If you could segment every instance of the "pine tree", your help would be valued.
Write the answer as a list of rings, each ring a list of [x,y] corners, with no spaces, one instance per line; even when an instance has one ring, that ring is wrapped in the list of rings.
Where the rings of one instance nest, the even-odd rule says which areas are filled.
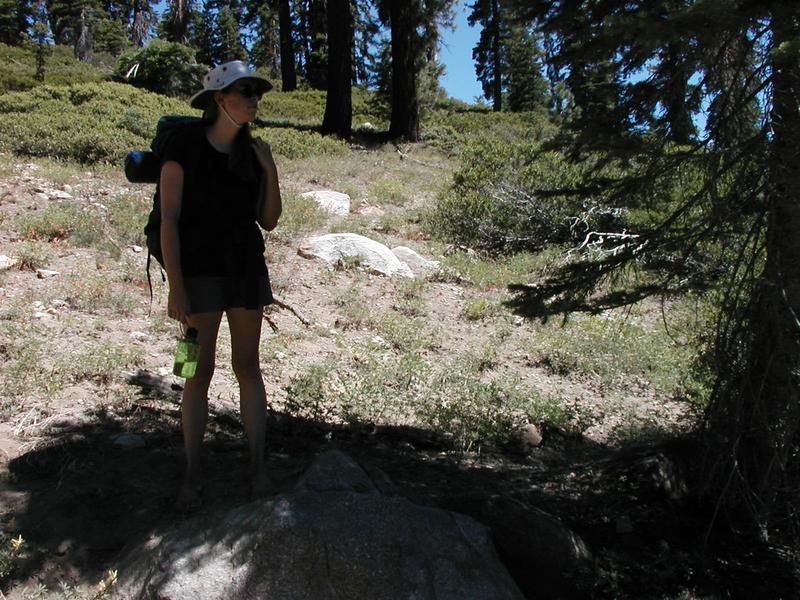
[[[167,4],[167,8],[163,15],[159,28],[159,37],[166,41],[178,43],[185,45],[189,43],[190,35],[190,26],[195,16],[193,4],[193,0],[170,0]]]
[[[150,36],[150,32],[154,23],[154,16],[150,2],[150,0],[132,0],[132,22],[130,28],[130,39],[134,46],[138,47],[142,47]]]
[[[230,7],[225,6],[217,13],[215,36],[215,46],[217,53],[217,63],[226,62],[232,60],[247,60],[247,53],[241,38],[241,32],[239,24],[234,12]]]
[[[485,98],[492,101],[494,111],[502,110],[506,101],[509,111],[531,110],[547,105],[547,82],[543,75],[543,52],[535,35],[530,26],[522,22],[516,22],[509,7],[502,0],[478,0],[472,4],[468,23],[481,25],[481,34],[472,54],[478,79],[481,83]]]
[[[354,83],[366,86],[370,80],[370,66],[372,59],[373,44],[380,26],[378,21],[372,17],[370,10],[371,6],[369,0],[353,0],[352,4],[354,36],[353,66],[354,74]]]
[[[93,29],[94,45],[94,51],[108,53],[114,56],[118,56],[126,47],[129,43],[126,24],[122,19],[114,18],[116,19],[107,18],[96,21]]]
[[[46,69],[46,61],[52,50],[48,40],[47,12],[44,0],[38,0],[34,10],[31,39],[35,45],[36,67],[35,79],[40,82],[44,82]]]
[[[472,56],[475,63],[476,76],[481,83],[484,96],[492,101],[494,111],[502,111],[502,82],[506,63],[504,39],[508,37],[507,24],[500,10],[500,0],[478,0],[471,5],[472,11],[468,17],[468,24],[473,25],[480,23],[482,27],[479,40],[472,52]]]
[[[250,49],[250,60],[254,65],[264,66],[268,69],[270,78],[275,78],[279,76],[279,42],[278,11],[277,2],[258,2],[250,9],[254,12],[249,13],[245,22],[248,24],[252,23],[252,28],[255,33]]]
[[[708,285],[715,275],[725,289],[715,348],[716,381],[700,435],[705,449],[696,491],[713,506],[718,524],[725,516],[733,523],[750,525],[750,533],[761,538],[799,527],[796,502],[800,489],[800,284],[800,156],[796,149],[800,133],[800,112],[796,91],[800,85],[800,57],[795,46],[800,38],[800,2],[785,0],[759,3],[742,0],[676,2],[672,0],[579,2],[518,3],[518,10],[539,19],[564,42],[558,58],[580,77],[584,86],[596,79],[614,82],[616,112],[634,117],[617,130],[582,119],[573,141],[583,152],[605,150],[609,160],[625,159],[629,172],[608,182],[598,178],[585,184],[594,193],[603,188],[617,199],[646,203],[659,196],[658,182],[673,173],[690,170],[699,180],[679,203],[679,208],[659,225],[604,258],[572,265],[534,294],[581,303],[600,279],[633,263],[651,265],[663,278],[663,285],[672,290],[695,281]],[[720,104],[714,110],[709,139],[675,153],[672,140],[687,108],[668,108],[670,102],[693,104],[693,90],[679,91],[692,65]],[[624,81],[624,75],[656,61],[680,76],[675,86],[664,77],[650,78],[646,85]],[[669,129],[655,127],[648,136],[636,135],[637,120],[653,119],[641,107],[656,106],[672,113]],[[582,101],[603,102],[609,91],[589,88]],[[759,93],[770,111],[752,118]],[[654,291],[650,283],[626,298],[639,298]],[[678,263],[700,269],[707,262],[715,263],[697,273],[675,268]],[[715,261],[704,254],[716,248]],[[750,135],[754,122],[761,127]]]
[[[219,65],[217,43],[215,38],[216,22],[215,15],[212,9],[210,0],[204,0],[202,9],[191,34],[190,38],[191,46],[196,49],[196,59],[201,64],[212,66]]]
[[[327,86],[327,4],[327,0],[308,0],[304,16],[306,23],[305,30],[307,34],[305,69],[305,78],[308,84],[314,89],[325,90]]]
[[[27,39],[28,30],[32,23],[34,14],[34,8],[29,0],[0,0],[0,43],[12,45],[20,45]]]
[[[549,103],[548,94],[548,85],[542,73],[543,52],[534,34],[529,27],[517,23],[509,26],[509,35],[504,42],[507,66],[502,80],[504,89],[506,93],[508,110],[512,112],[531,111],[546,107]]]

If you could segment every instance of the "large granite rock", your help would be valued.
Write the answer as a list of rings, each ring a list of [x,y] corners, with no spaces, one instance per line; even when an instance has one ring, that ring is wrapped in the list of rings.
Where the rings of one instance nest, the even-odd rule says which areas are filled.
[[[483,525],[461,514],[416,505],[403,498],[382,493],[386,486],[341,452],[325,453],[309,468],[292,493],[241,506],[216,519],[201,515],[134,551],[119,567],[122,598],[145,600],[323,600],[343,598],[365,600],[464,600],[523,599],[521,592],[498,559]]]
[[[341,216],[346,216],[350,213],[351,200],[350,196],[346,194],[329,190],[320,190],[302,193],[301,196],[313,199],[321,209],[333,214]]]
[[[386,276],[402,276],[414,278],[414,274],[407,264],[403,262],[386,246],[378,242],[357,234],[345,233],[329,234],[308,238],[298,250],[299,254],[307,258],[314,258],[322,260],[332,269],[348,258],[357,259],[360,265],[369,271]]]

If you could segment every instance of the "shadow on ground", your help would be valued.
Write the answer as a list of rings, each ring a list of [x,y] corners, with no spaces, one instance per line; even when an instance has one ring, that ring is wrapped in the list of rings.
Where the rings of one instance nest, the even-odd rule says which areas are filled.
[[[490,527],[501,558],[527,598],[679,597],[687,591],[715,598],[796,598],[791,566],[768,549],[724,539],[703,548],[705,516],[696,513],[683,487],[682,458],[692,462],[692,445],[679,442],[617,451],[550,436],[548,443],[525,454],[506,448],[478,455],[462,455],[437,433],[417,429],[357,425],[337,427],[274,413],[270,415],[267,462],[276,495],[290,490],[317,453],[335,447],[389,476],[401,495],[417,503],[467,513]],[[90,422],[77,425],[62,423],[52,427],[51,437],[37,448],[14,459],[0,481],[2,530],[11,535],[22,535],[35,551],[15,569],[3,589],[22,582],[40,581],[56,590],[59,580],[96,583],[127,549],[167,530],[185,517],[172,508],[183,465],[177,395],[150,391],[122,411],[99,411]],[[524,535],[503,539],[516,526],[514,515],[487,513],[487,506],[509,506],[496,501],[505,498],[517,507],[536,507],[555,515],[586,541],[596,560],[591,569],[559,590],[543,582],[542,573],[526,560]],[[206,440],[204,512],[214,516],[248,502],[246,448],[237,414],[212,411]],[[129,448],[118,445],[125,433],[135,435]]]

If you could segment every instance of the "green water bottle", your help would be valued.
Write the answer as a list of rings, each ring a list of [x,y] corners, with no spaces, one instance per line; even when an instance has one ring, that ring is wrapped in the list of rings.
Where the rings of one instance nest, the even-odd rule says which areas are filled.
[[[199,345],[197,341],[197,330],[193,328],[188,328],[185,337],[179,341],[176,353],[173,371],[174,375],[188,379],[194,376],[196,372],[199,349]]]

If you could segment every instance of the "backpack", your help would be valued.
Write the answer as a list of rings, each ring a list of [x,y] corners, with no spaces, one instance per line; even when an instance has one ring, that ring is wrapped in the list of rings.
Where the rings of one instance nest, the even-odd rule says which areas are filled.
[[[158,183],[161,169],[161,157],[168,145],[175,136],[189,127],[196,126],[202,123],[202,119],[198,117],[175,115],[167,115],[160,118],[156,127],[156,133],[150,145],[151,151],[132,151],[127,154],[124,161],[124,170],[127,180],[133,183]],[[144,230],[148,252],[146,268],[152,302],[152,285],[150,275],[151,257],[155,259],[163,269],[163,257],[161,249],[160,236],[161,215],[159,194],[157,189],[153,197],[153,203]],[[166,279],[162,270],[162,280]]]

